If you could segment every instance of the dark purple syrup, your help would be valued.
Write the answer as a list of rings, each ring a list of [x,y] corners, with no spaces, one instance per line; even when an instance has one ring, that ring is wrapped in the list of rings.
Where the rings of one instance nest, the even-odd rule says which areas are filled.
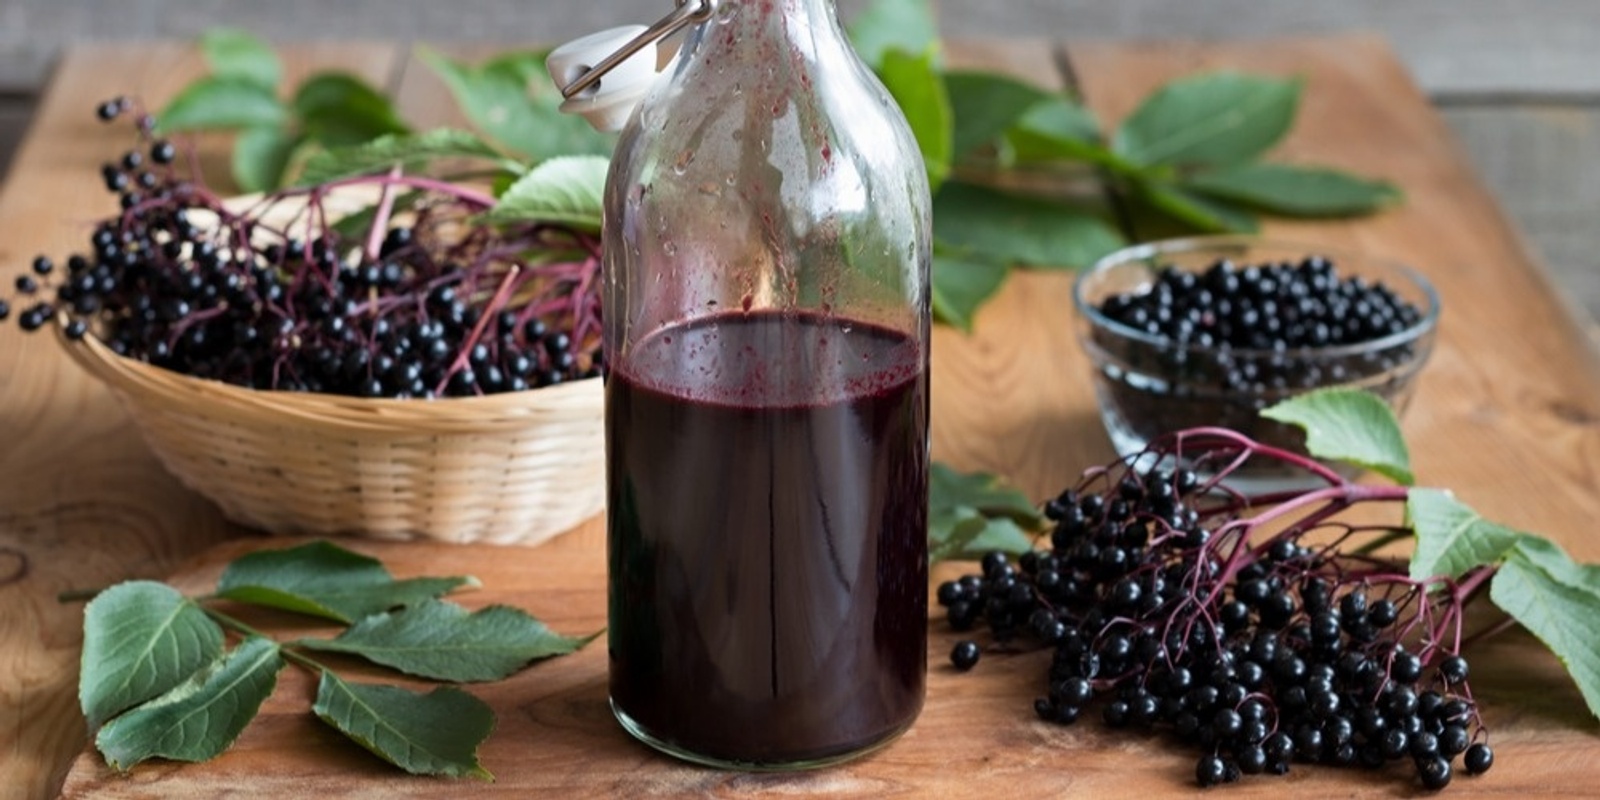
[[[705,760],[757,765],[829,760],[868,748],[906,729],[923,702],[926,653],[927,386],[924,351],[913,339],[885,328],[810,314],[759,312],[721,315],[662,330],[637,343],[612,372],[607,383],[611,697],[616,708],[651,739]]]

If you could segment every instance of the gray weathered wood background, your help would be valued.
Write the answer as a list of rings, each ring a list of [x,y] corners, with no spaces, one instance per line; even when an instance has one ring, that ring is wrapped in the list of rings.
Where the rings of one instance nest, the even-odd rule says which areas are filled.
[[[1591,319],[1600,319],[1600,271],[1592,254],[1600,250],[1600,0],[979,0],[943,0],[939,16],[949,37],[1040,36],[1055,38],[1245,38],[1367,30],[1384,33],[1441,110],[1483,176],[1527,236],[1528,241]],[[240,26],[275,40],[380,38],[418,41],[551,42],[624,22],[647,22],[671,6],[665,0],[133,0],[0,0],[0,173],[4,168],[61,46],[69,42],[188,38],[217,23]],[[862,6],[861,0],[840,0],[846,16]]]

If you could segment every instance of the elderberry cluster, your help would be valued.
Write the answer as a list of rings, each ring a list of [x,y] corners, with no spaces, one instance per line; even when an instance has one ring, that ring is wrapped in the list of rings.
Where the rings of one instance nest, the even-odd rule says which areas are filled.
[[[1103,488],[1087,482],[1048,502],[1045,515],[1054,522],[1049,549],[1026,552],[1015,563],[997,551],[983,557],[981,572],[940,584],[936,595],[953,630],[967,631],[984,624],[998,642],[1023,638],[1053,649],[1044,696],[1034,702],[1041,719],[1070,725],[1095,706],[1108,727],[1162,732],[1200,751],[1195,776],[1201,787],[1233,781],[1245,774],[1286,774],[1295,762],[1382,769],[1394,763],[1408,764],[1425,788],[1440,789],[1451,781],[1457,757],[1470,775],[1487,771],[1494,759],[1468,685],[1468,662],[1426,629],[1428,595],[1373,568],[1345,564],[1334,549],[1301,543],[1306,531],[1295,528],[1256,545],[1223,527],[1239,508],[1187,469],[1122,470],[1102,476]],[[951,655],[956,667],[966,670],[978,661],[975,643],[965,640]]]
[[[415,201],[409,221],[346,231],[324,217],[317,192],[302,192],[311,220],[302,236],[251,212],[236,213],[177,167],[178,149],[169,141],[154,138],[151,117],[137,114],[141,146],[100,168],[104,188],[118,197],[121,213],[94,226],[85,251],[69,256],[60,269],[47,255],[35,258],[29,272],[16,278],[10,300],[0,297],[0,321],[15,313],[19,327],[28,332],[58,323],[69,340],[95,334],[118,354],[186,374],[253,388],[392,398],[462,396],[524,390],[597,375],[603,367],[598,341],[597,242],[584,234],[554,226],[475,227],[462,203],[447,194]],[[99,104],[96,115],[110,122],[134,110],[126,99]],[[580,254],[535,265],[511,262],[506,253]],[[256,208],[271,208],[271,196]]]

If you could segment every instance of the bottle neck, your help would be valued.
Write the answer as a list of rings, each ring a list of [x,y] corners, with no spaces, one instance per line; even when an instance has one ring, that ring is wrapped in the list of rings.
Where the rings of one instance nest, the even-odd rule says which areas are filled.
[[[787,40],[800,51],[794,54],[812,59],[839,46],[848,47],[848,41],[840,24],[834,0],[721,0],[715,17],[692,32],[689,44],[691,49],[700,50],[705,54],[731,56],[741,47],[755,45],[761,41]]]

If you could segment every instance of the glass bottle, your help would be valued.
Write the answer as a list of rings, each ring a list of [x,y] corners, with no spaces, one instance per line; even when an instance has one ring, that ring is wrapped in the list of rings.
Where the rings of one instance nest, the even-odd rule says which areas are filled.
[[[630,733],[663,751],[701,763],[738,768],[783,769],[830,764],[882,746],[910,726],[922,707],[926,666],[930,205],[924,166],[899,108],[850,47],[831,0],[722,0],[712,17],[689,30],[678,60],[647,94],[620,137],[605,192],[604,269],[611,705]]]

